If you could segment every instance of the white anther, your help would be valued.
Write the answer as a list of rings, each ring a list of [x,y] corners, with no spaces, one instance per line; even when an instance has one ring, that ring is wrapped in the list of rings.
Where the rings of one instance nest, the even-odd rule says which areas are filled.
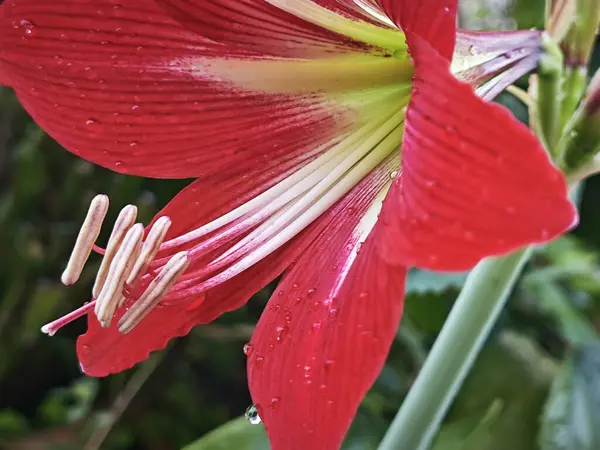
[[[97,195],[91,202],[87,215],[81,228],[71,255],[66,268],[61,277],[62,284],[69,285],[74,284],[79,278],[84,266],[88,259],[92,250],[94,244],[98,237],[109,206],[109,198],[105,195]]]
[[[140,254],[127,280],[127,285],[133,285],[139,276],[145,273],[158,252],[163,241],[171,225],[170,217],[164,216],[158,219],[152,227],[144,243]]]
[[[144,228],[142,224],[136,224],[129,229],[125,236],[121,245],[111,264],[106,281],[102,290],[97,299],[95,309],[96,316],[103,327],[109,327],[115,311],[121,299],[123,289],[125,281],[129,275],[140,252],[144,232]]]
[[[96,278],[92,293],[93,297],[96,298],[100,295],[108,274],[110,266],[116,254],[119,249],[128,230],[132,227],[136,220],[138,211],[136,206],[132,205],[127,205],[120,213],[116,221],[108,242],[104,256]]]
[[[162,269],[156,278],[151,282],[146,290],[142,295],[119,320],[118,327],[119,332],[125,334],[129,332],[147,316],[168,292],[187,268],[190,263],[187,252],[179,252],[172,257]]]

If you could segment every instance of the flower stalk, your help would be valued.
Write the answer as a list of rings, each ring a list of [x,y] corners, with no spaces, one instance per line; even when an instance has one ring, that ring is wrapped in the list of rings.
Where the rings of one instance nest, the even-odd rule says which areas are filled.
[[[561,86],[564,71],[563,62],[563,55],[558,45],[553,41],[549,37],[545,36],[542,46],[543,52],[538,64],[537,89],[537,106],[536,115],[537,119],[538,135],[546,145],[547,150],[554,158],[556,155],[556,147],[560,136],[561,104],[562,91]]]
[[[523,268],[531,255],[532,246],[502,257],[483,260],[471,271],[461,292],[420,373],[380,445],[378,450],[389,450],[406,449],[425,450],[429,447],[453,400],[463,383],[505,304]]]

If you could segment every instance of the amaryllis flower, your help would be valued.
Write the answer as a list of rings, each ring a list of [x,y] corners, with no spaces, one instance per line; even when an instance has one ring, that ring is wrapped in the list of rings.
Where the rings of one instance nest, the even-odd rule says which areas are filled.
[[[334,449],[339,447],[359,403],[381,369],[401,318],[406,270],[414,266],[438,270],[465,270],[485,257],[556,237],[575,223],[577,214],[566,196],[566,183],[534,136],[502,107],[484,102],[464,79],[489,98],[535,65],[539,35],[534,31],[485,36],[460,33],[455,60],[456,0],[57,0],[7,0],[0,8],[0,82],[13,87],[23,105],[49,134],[74,154],[122,173],[160,178],[198,178],[161,211],[146,230],[136,222],[136,208],[130,205],[121,212],[110,238],[90,303],[43,329],[51,334],[70,320],[88,314],[89,327],[76,346],[83,371],[98,377],[127,369],[173,338],[240,306],[276,276],[285,273],[258,324],[251,342],[246,347],[250,389],[275,449]],[[107,209],[107,197],[95,198],[62,281],[75,282],[90,252]]]

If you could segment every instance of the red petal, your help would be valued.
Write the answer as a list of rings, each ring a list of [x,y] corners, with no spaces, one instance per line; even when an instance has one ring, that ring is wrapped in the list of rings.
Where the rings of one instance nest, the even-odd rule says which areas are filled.
[[[341,52],[364,47],[338,34],[309,23],[268,3],[264,0],[214,0],[210,1],[168,0],[159,0],[171,14],[188,28],[196,31],[201,35],[221,43],[272,56],[302,56],[310,52],[311,55],[320,54],[324,56],[333,52]],[[332,0],[325,0],[316,3],[332,3]]]
[[[251,296],[280,274],[294,258],[296,249],[288,246],[271,255],[271,257],[259,263],[228,282],[206,292],[203,299],[198,299],[198,308],[189,308],[189,304],[176,306],[159,305],[128,334],[119,333],[116,324],[125,312],[127,307],[118,309],[110,328],[102,328],[93,313],[88,314],[88,331],[77,340],[77,353],[83,372],[90,376],[101,377],[128,369],[147,358],[150,352],[163,349],[172,338],[186,335],[196,325],[210,322],[225,311],[236,309],[246,303]]]
[[[388,17],[394,21],[406,34],[410,33],[419,36],[425,40],[450,62],[452,58],[456,36],[457,0],[376,0]]]
[[[242,164],[267,168],[275,167],[284,158],[302,154],[339,130],[339,114],[334,122],[332,108],[316,95],[278,95],[235,90],[231,85],[218,81],[204,72],[212,58],[249,57],[238,50],[231,50],[183,28],[150,0],[131,2],[63,0],[58,4],[40,0],[11,0],[0,7],[0,71],[0,79],[10,82],[25,107],[39,124],[67,149],[84,158],[123,173],[166,178],[194,177],[228,171],[231,167]]]
[[[258,324],[249,347],[248,372],[251,393],[266,427],[273,450],[331,450],[339,447],[362,399],[381,370],[396,332],[402,311],[406,270],[402,267],[388,265],[375,253],[373,235],[361,246],[358,242],[359,221],[370,198],[363,195],[356,199],[360,187],[345,199],[346,205],[330,216],[331,223],[303,254],[286,275],[270,300]]]
[[[408,41],[416,64],[416,77],[411,102],[407,113],[406,128],[402,150],[402,172],[393,185],[384,204],[381,219],[385,225],[379,245],[387,260],[404,265],[439,270],[463,270],[472,267],[483,257],[501,254],[530,243],[544,242],[568,230],[577,220],[576,210],[568,199],[566,183],[560,171],[553,165],[536,137],[503,107],[487,103],[476,97],[471,87],[456,80],[449,72],[448,65],[428,43],[413,35]]]

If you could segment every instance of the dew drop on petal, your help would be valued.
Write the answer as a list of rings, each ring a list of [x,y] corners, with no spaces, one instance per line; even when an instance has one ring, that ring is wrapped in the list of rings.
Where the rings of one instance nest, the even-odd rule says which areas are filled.
[[[18,27],[22,28],[25,35],[28,36],[33,36],[35,32],[36,28],[36,26],[32,21],[25,19],[21,19],[18,24]]]
[[[257,406],[253,404],[247,408],[245,412],[245,416],[249,423],[253,425],[261,424],[262,420],[259,414]]]
[[[86,120],[86,125],[94,125],[98,123],[98,121],[96,119],[90,118]]]
[[[273,396],[268,406],[269,408],[276,409],[278,406],[281,399],[279,398],[281,397]]]
[[[276,329],[277,336],[276,338],[278,342],[281,342],[283,340],[287,333],[289,329],[287,326],[277,326]]]
[[[246,343],[243,347],[243,353],[247,356],[251,356],[253,352],[253,348],[252,344],[248,343]]]
[[[465,230],[463,234],[464,238],[469,241],[472,241],[474,238],[474,233],[470,230]]]

